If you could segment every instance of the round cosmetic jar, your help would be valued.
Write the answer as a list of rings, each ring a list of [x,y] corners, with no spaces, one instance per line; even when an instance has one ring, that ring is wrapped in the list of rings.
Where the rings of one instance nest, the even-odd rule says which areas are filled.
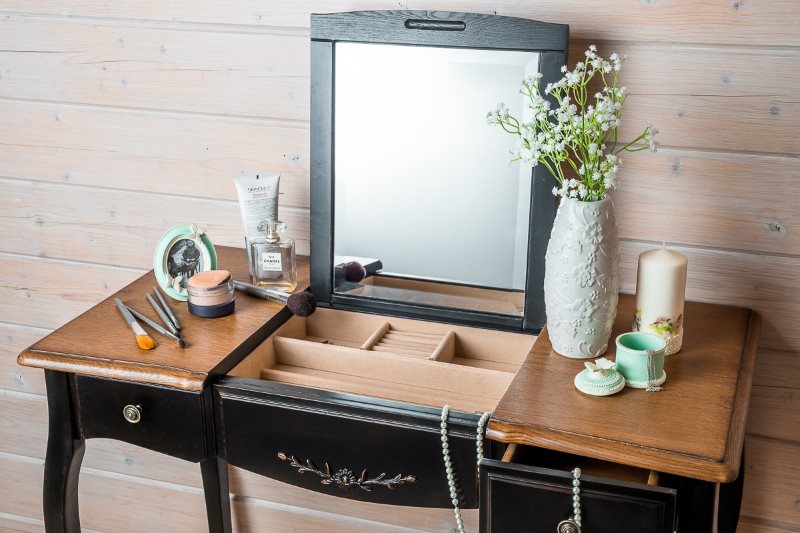
[[[660,386],[666,379],[666,374],[663,368],[664,364],[666,343],[663,338],[654,334],[642,332],[629,332],[618,336],[616,340],[616,369],[624,376],[627,387],[636,388],[646,388],[650,385]]]
[[[189,278],[187,290],[188,294],[188,308],[190,313],[196,316],[206,318],[212,318],[226,316],[233,312],[235,307],[235,286],[230,272],[226,270],[212,270],[198,273]]]

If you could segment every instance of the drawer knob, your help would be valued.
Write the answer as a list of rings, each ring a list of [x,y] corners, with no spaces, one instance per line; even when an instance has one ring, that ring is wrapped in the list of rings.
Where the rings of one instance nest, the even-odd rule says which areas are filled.
[[[557,533],[581,533],[581,529],[579,524],[572,519],[568,519],[560,522],[557,527]]]
[[[277,457],[283,461],[288,461],[291,467],[296,468],[299,474],[308,472],[320,476],[322,484],[327,485],[335,484],[341,489],[346,491],[353,487],[358,487],[365,491],[371,492],[373,486],[382,486],[393,491],[398,486],[405,484],[413,483],[417,480],[414,475],[403,476],[399,474],[391,478],[387,478],[385,472],[370,480],[365,469],[358,476],[348,469],[341,469],[334,472],[328,463],[325,463],[325,470],[319,469],[309,458],[303,463],[294,456],[280,452]]]
[[[141,419],[141,413],[142,409],[141,405],[133,405],[129,404],[124,407],[123,411],[123,415],[126,421],[130,423],[134,424],[138,423]]]

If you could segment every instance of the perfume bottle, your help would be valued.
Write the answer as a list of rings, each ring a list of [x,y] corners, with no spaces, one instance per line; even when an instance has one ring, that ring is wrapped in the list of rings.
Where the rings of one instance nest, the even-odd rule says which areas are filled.
[[[252,282],[255,285],[291,292],[296,288],[297,282],[295,247],[294,239],[282,239],[278,231],[279,224],[283,228],[282,222],[265,222],[258,226],[259,232],[264,232],[264,238],[251,243],[250,247]]]

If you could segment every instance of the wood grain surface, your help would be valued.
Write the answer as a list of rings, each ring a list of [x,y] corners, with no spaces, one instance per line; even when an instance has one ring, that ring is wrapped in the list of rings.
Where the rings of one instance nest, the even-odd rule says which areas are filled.
[[[710,481],[729,482],[737,478],[760,323],[757,316],[744,309],[687,302],[685,313],[685,337],[682,351],[665,362],[667,380],[664,391],[658,394],[627,388],[614,396],[599,398],[581,394],[573,385],[574,376],[583,369],[583,361],[566,358],[552,351],[548,336],[543,332],[490,419],[487,434],[492,439],[533,445]],[[633,313],[633,296],[622,294],[611,339],[630,329]],[[612,343],[607,354],[614,355],[615,349]]]
[[[156,282],[151,271],[21,353],[17,361],[22,365],[79,374],[166,385],[187,390],[201,390],[214,369],[284,307],[278,304],[237,292],[235,312],[229,316],[213,319],[205,319],[189,315],[186,302],[170,302],[183,326],[182,337],[188,346],[182,350],[173,342],[156,335],[157,349],[146,351],[139,349],[129,328],[114,305],[113,298],[118,297],[125,303],[150,316],[154,316],[146,301],[145,294]],[[219,257],[218,266],[231,271],[235,280],[248,280],[248,273],[243,249],[221,247],[217,249]],[[308,286],[308,259],[301,256],[298,260],[299,287]]]

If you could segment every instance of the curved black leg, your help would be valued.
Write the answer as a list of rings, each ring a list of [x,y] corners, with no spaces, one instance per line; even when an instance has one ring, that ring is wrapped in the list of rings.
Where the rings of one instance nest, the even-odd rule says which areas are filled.
[[[735,533],[737,529],[740,514],[745,474],[745,451],[743,446],[739,475],[737,479],[732,483],[720,485],[719,502],[718,526],[717,533]]]
[[[78,486],[80,469],[85,449],[84,441],[77,434],[73,421],[67,374],[45,370],[47,390],[49,421],[49,432],[44,473],[44,484],[43,497],[45,530],[49,533],[80,533],[80,526],[78,499]]]
[[[214,533],[231,533],[231,514],[228,483],[227,461],[214,457],[205,459],[200,462],[208,520],[209,532]]]

